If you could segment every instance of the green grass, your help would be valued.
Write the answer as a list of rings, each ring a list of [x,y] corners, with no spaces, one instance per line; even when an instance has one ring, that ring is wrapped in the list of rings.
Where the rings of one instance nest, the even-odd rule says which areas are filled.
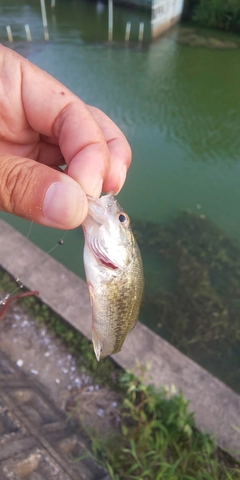
[[[182,395],[163,389],[158,391],[151,385],[146,386],[141,378],[137,378],[130,372],[126,372],[120,380],[124,389],[124,398],[121,413],[121,432],[104,441],[98,438],[95,433],[92,437],[92,443],[94,454],[108,470],[112,479],[117,480],[215,480],[240,479],[240,467],[232,458],[218,449],[214,441],[209,435],[200,433],[196,428],[193,415],[188,412],[188,403]]]
[[[67,324],[46,306],[33,297],[29,297],[19,301],[40,326],[44,325],[79,358],[79,368],[84,369],[98,382],[116,389],[120,392],[122,399],[122,406],[120,410],[121,425],[120,429],[114,429],[104,438],[95,431],[88,431],[93,455],[108,471],[112,480],[235,480],[240,479],[240,466],[229,456],[219,449],[209,435],[204,435],[196,429],[193,415],[188,412],[188,403],[182,394],[176,394],[173,387],[170,393],[165,387],[158,391],[150,384],[146,385],[144,377],[144,369],[137,378],[130,372],[124,372],[109,359],[97,363],[90,342],[74,329]],[[13,282],[7,273],[0,270],[0,289],[5,292],[13,291]]]

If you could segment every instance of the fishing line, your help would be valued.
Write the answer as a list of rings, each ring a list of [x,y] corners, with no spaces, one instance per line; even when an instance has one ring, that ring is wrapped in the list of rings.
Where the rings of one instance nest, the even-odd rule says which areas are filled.
[[[44,264],[47,260],[47,257],[43,262],[42,259],[34,264],[29,269],[24,271],[19,277],[15,275],[14,279],[18,286],[10,293],[6,294],[6,296],[0,302],[0,306],[5,305],[7,300],[12,296],[16,294],[19,290],[23,289],[24,285],[22,283],[21,279],[26,277],[28,275],[36,268],[40,265]],[[64,244],[64,240],[68,232],[69,231],[66,231],[61,239],[57,241],[57,243],[46,252],[49,256],[58,246],[62,246]],[[27,235],[24,237],[20,243],[20,247],[23,246],[25,241],[30,237],[32,230],[34,222],[32,221],[31,220],[29,227]],[[59,165],[62,171],[66,168],[66,164],[63,155],[61,154],[58,159],[59,160],[57,161],[62,160]]]
[[[9,298],[14,295],[20,290],[23,289],[24,286],[21,280],[22,279],[23,279],[27,276],[39,266],[43,264],[47,261],[47,257],[45,260],[40,260],[32,265],[28,270],[24,270],[19,276],[15,276],[14,279],[18,286],[11,292],[7,294],[6,295],[0,302],[0,305],[4,305]],[[65,231],[65,232],[61,239],[58,240],[57,243],[46,252],[47,255],[50,255],[55,249],[64,244],[64,240],[68,232],[69,231]],[[22,246],[26,240],[27,239],[28,239],[31,233],[33,224],[35,222],[31,222],[29,228],[27,235],[26,235],[21,243],[22,243]]]
[[[23,272],[20,276],[21,278],[25,278],[28,275],[39,266],[43,264],[47,261],[47,257],[44,261],[40,260],[34,264],[27,270]],[[57,241],[57,243],[46,252],[48,256],[49,255],[55,250],[55,249],[64,244],[64,239],[66,236],[68,232],[69,231],[66,231],[61,239]],[[15,277],[15,281],[18,282],[20,282],[20,278],[19,277]],[[22,288],[21,284],[20,287],[21,288]]]

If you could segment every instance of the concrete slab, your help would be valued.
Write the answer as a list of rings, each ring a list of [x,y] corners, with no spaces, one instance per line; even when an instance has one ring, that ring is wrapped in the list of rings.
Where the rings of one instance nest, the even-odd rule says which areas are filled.
[[[121,352],[113,356],[114,360],[125,369],[137,370],[136,361],[144,365],[151,363],[150,373],[152,382],[158,387],[162,385],[175,385],[177,390],[181,390],[190,402],[190,409],[195,412],[196,425],[201,431],[210,433],[216,437],[219,446],[240,458],[240,433],[236,430],[240,428],[240,396],[220,381],[180,352],[146,327],[139,323],[128,337]],[[40,291],[40,298],[67,321],[87,337],[91,339],[91,311],[86,283],[68,270],[58,262],[46,254],[6,223],[0,220],[0,265],[13,275],[18,276],[29,289]],[[31,271],[24,278],[24,274],[33,264],[38,264],[37,268]]]

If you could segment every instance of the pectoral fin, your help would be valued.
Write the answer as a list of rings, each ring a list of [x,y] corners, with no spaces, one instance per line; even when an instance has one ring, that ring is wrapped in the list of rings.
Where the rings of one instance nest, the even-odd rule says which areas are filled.
[[[103,343],[99,337],[93,325],[92,332],[92,340],[95,354],[98,361],[100,361],[101,357],[101,353],[103,349]]]

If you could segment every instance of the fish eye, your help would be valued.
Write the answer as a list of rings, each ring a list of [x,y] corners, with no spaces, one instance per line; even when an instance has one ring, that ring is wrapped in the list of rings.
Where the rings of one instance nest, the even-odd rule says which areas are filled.
[[[128,215],[124,212],[120,212],[118,215],[119,220],[124,227],[128,227],[130,224],[130,219]]]

